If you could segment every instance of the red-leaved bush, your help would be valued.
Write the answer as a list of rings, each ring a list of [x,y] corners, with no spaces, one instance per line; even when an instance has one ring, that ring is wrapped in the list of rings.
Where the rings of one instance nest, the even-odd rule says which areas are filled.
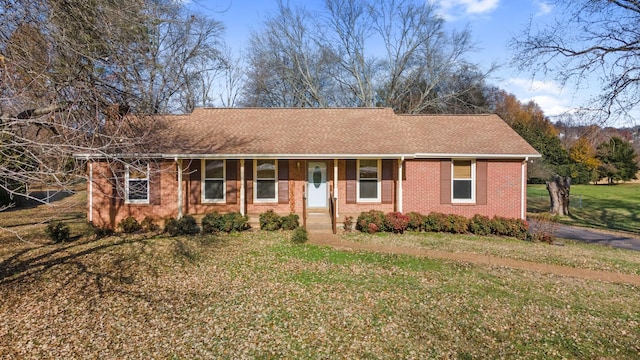
[[[407,228],[410,220],[409,216],[403,214],[399,212],[390,212],[385,215],[384,224],[385,222],[385,228],[389,231],[402,234]]]

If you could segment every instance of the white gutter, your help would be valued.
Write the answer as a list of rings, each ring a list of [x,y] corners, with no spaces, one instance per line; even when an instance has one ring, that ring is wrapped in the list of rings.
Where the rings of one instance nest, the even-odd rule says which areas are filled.
[[[130,158],[143,159],[160,158],[173,159],[177,157],[181,157],[180,155],[174,154],[150,153],[116,153],[107,155],[103,153],[82,153],[78,154],[73,154],[74,158],[87,160],[92,159],[120,158]]]
[[[187,159],[269,159],[289,159],[296,160],[319,159],[329,160],[342,159],[396,159],[402,156],[409,158],[413,158],[414,154],[166,154],[161,157],[170,158],[174,158],[175,157]]]
[[[539,158],[543,155],[537,154],[477,154],[455,153],[416,153],[414,158],[464,158],[487,159],[520,159]]]
[[[89,186],[88,191],[89,205],[88,203],[89,209],[89,220],[88,218],[89,223],[93,223],[93,162],[89,162]]]
[[[521,166],[521,173],[522,178],[521,179],[521,218],[522,220],[526,220],[526,187],[527,186],[526,181],[526,168],[529,157],[526,157]]]
[[[93,159],[97,159],[110,157],[129,158],[158,158],[173,159],[177,158],[188,159],[272,159],[276,158],[297,159],[325,159],[329,160],[338,158],[339,159],[396,159],[402,157],[406,159],[423,158],[440,158],[444,159],[451,158],[501,159],[510,159],[539,158],[543,155],[537,154],[487,154],[465,153],[418,153],[396,154],[336,154],[288,154],[284,153],[280,154],[275,153],[265,154],[209,154],[205,153],[201,154],[152,154],[134,153],[132,154],[112,154],[108,156],[101,154],[74,154],[74,158]]]

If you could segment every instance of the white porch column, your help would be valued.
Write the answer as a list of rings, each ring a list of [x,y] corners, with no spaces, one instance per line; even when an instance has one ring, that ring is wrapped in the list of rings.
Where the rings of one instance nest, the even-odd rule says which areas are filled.
[[[93,221],[93,161],[89,162],[89,178],[88,195],[89,219],[88,219],[91,224]]]
[[[183,172],[183,159],[176,159],[177,167],[177,176],[178,186],[177,193],[178,191],[177,198],[177,218],[180,219],[183,215],[183,176],[182,178]]]
[[[245,195],[246,191],[245,186],[245,161],[244,159],[240,159],[240,183],[241,181],[240,188],[240,212],[243,217],[246,213],[246,206]]]
[[[402,181],[403,167],[404,157],[401,157],[398,162],[398,171],[397,192],[397,211],[401,213],[403,212],[403,190]]]
[[[338,207],[338,200],[337,202],[338,196],[338,159],[334,159],[334,171],[333,173],[334,177],[333,181],[334,185],[334,189],[333,194],[335,200],[336,198],[336,203],[335,208],[336,218],[340,217],[339,216]]]

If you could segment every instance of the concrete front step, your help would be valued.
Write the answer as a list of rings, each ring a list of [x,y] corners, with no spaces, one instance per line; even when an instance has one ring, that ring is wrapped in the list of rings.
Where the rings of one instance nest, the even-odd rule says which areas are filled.
[[[311,213],[307,214],[307,218],[306,227],[309,232],[318,233],[332,233],[332,229],[331,220],[329,214],[325,212],[321,213]],[[260,229],[259,218],[259,214],[249,214],[249,223],[253,229]],[[301,217],[299,220],[301,225],[303,224],[303,220]]]

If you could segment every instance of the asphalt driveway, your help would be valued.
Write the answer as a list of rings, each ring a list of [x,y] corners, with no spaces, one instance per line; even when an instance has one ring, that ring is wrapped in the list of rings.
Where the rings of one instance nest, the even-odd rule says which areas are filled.
[[[564,225],[559,225],[559,226],[555,233],[556,237],[561,238],[574,240],[592,244],[596,244],[625,249],[640,251],[640,238],[622,233],[598,231],[589,229]]]

